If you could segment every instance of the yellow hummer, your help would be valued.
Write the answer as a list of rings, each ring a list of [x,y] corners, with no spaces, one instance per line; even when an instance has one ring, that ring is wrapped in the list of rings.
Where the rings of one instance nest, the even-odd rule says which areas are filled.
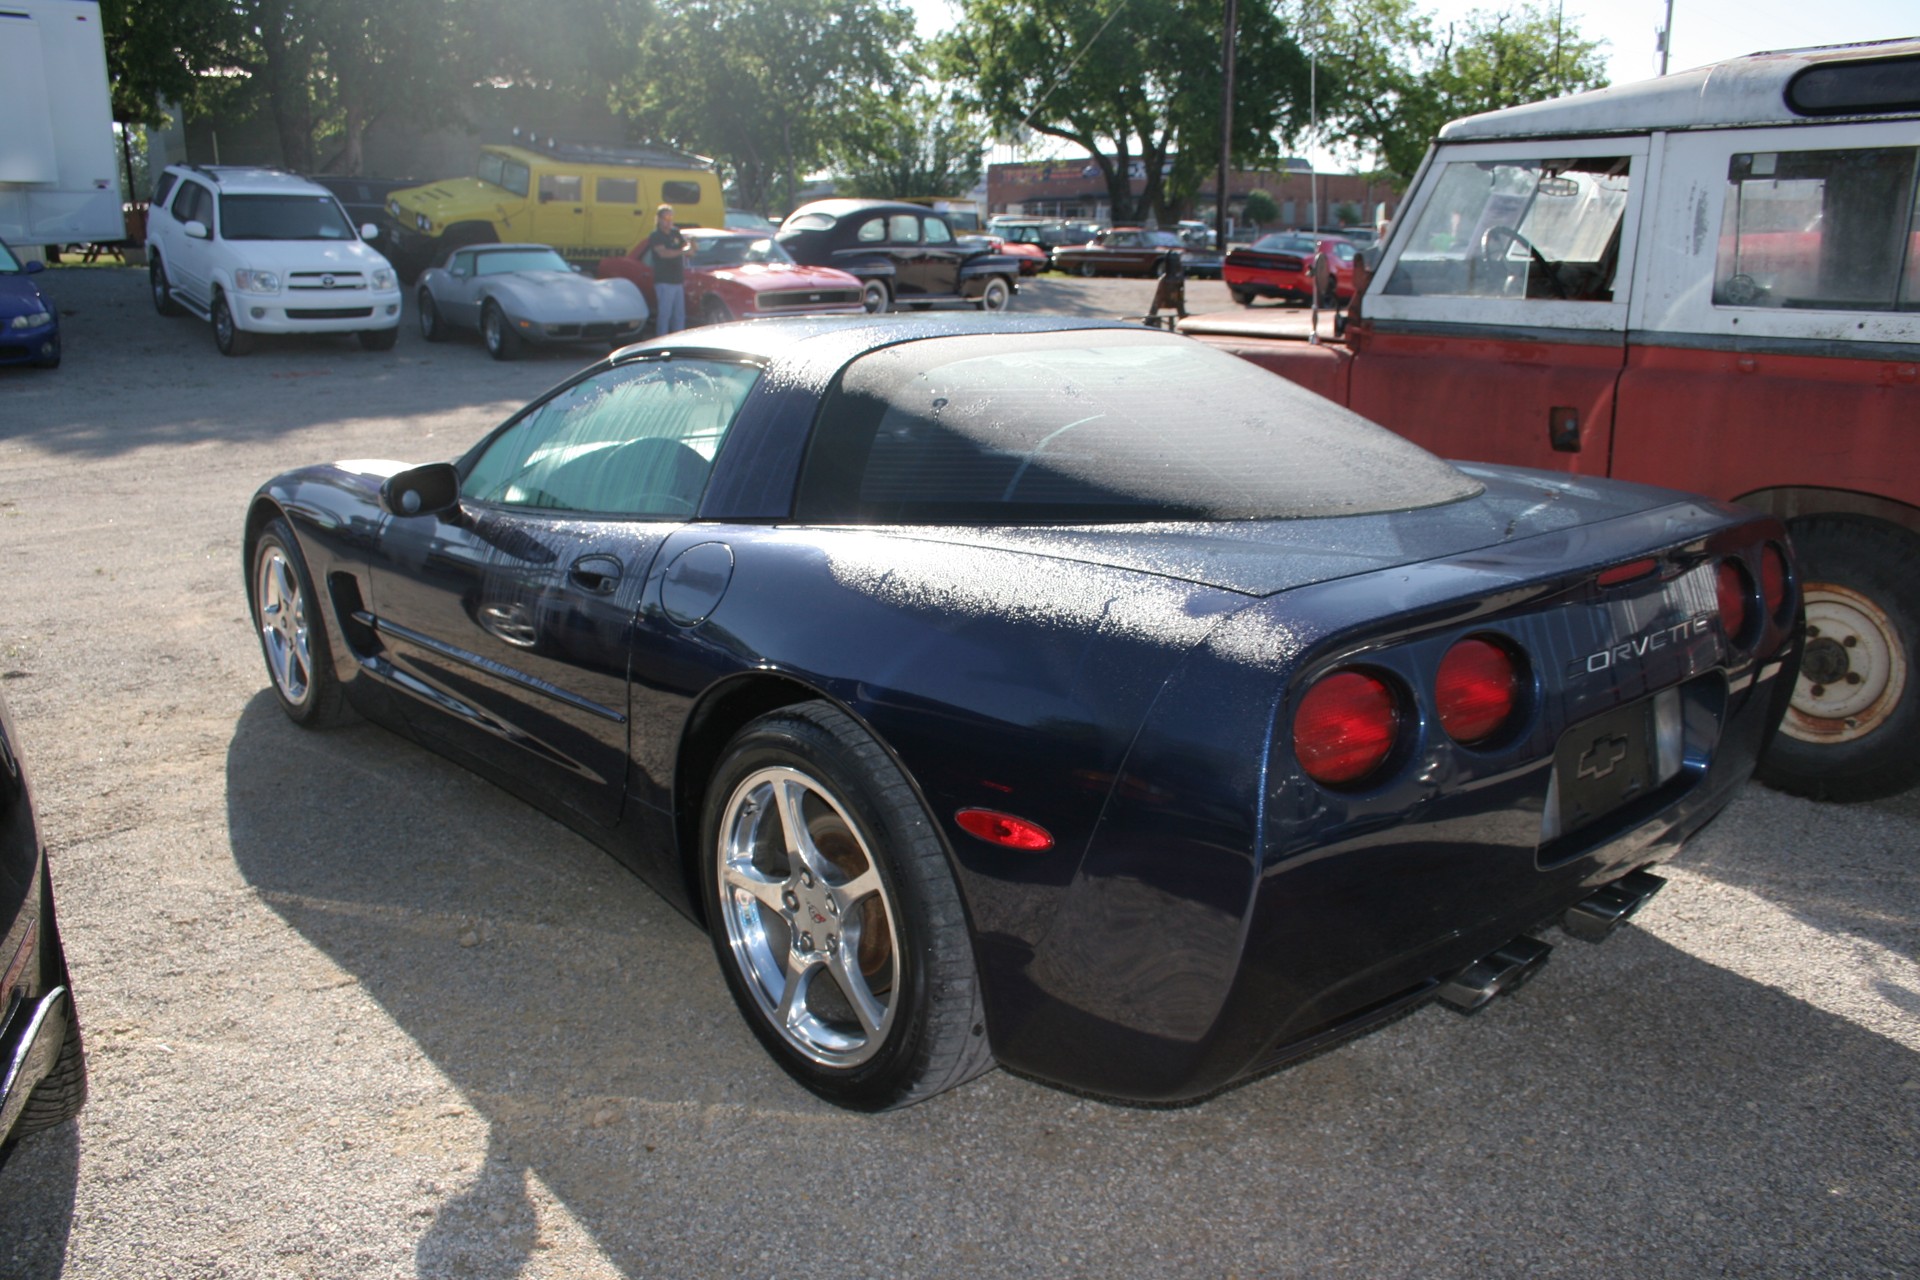
[[[408,276],[444,258],[453,248],[476,243],[537,242],[553,246],[569,259],[587,263],[625,254],[654,229],[657,206],[673,204],[678,226],[724,226],[724,204],[719,180],[709,159],[666,147],[591,145],[518,137],[513,144],[483,146],[475,176],[447,179],[393,192],[387,211],[395,223],[393,261]]]

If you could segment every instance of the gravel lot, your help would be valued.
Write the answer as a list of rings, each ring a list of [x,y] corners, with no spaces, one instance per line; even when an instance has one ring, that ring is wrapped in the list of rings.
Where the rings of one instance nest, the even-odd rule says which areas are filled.
[[[136,270],[61,268],[41,277],[66,318],[66,363],[59,371],[0,370],[0,676],[27,745],[89,1047],[93,1098],[79,1123],[26,1140],[0,1176],[0,1274],[9,1277],[770,1277],[806,1270],[852,1276],[1913,1276],[1920,1273],[1920,798],[1825,808],[1752,787],[1692,848],[1637,925],[1597,949],[1564,939],[1542,979],[1471,1021],[1431,1008],[1337,1052],[1186,1110],[1129,1109],[1092,1102],[999,1072],[901,1115],[860,1118],[819,1105],[769,1063],[731,1006],[703,937],[604,854],[474,777],[372,726],[304,734],[279,714],[246,621],[237,541],[246,497],[268,475],[303,462],[353,456],[448,457],[578,362],[564,353],[497,365],[473,342],[428,348],[409,324],[396,352],[369,355],[347,340],[282,340],[241,361],[220,358],[200,323],[156,318]],[[1048,280],[1022,291],[1020,310],[1141,311],[1151,283]],[[1221,285],[1195,282],[1195,309],[1225,306]]]

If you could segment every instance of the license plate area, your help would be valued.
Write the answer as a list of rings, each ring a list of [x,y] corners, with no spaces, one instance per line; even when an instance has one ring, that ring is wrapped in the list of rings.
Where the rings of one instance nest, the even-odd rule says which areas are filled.
[[[1569,845],[1585,845],[1586,839],[1573,840],[1610,816],[1641,808],[1635,802],[1647,800],[1682,772],[1683,760],[1681,690],[1669,688],[1653,696],[1617,707],[1569,727],[1558,740],[1543,822],[1541,851],[1543,864],[1575,852]]]

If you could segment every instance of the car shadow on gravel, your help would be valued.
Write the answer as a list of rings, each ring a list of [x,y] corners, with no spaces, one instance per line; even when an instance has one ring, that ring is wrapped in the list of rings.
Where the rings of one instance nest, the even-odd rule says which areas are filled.
[[[605,352],[594,348],[531,348],[518,360],[496,363],[475,340],[428,344],[420,337],[409,300],[394,351],[365,352],[351,336],[265,336],[251,355],[229,359],[215,351],[208,324],[190,316],[161,317],[152,309],[144,267],[73,267],[51,269],[35,277],[62,314],[63,363],[58,370],[8,370],[37,376],[4,378],[8,409],[0,418],[0,442],[27,443],[56,454],[103,458],[150,446],[266,440],[355,418],[452,417],[471,425],[449,432],[461,449],[510,412]]]
[[[623,1275],[772,1273],[824,1234],[863,1272],[1106,1275],[1152,1267],[1189,1274],[1501,1275],[1912,1274],[1920,1265],[1911,1188],[1920,1180],[1920,1055],[1631,926],[1602,948],[1563,942],[1542,978],[1472,1020],[1429,1009],[1326,1056],[1190,1108],[1155,1110],[1106,1105],[997,1073],[906,1112],[872,1117],[833,1111],[798,1090],[765,1058],[732,1009],[704,937],[610,858],[476,777],[370,725],[317,735],[293,728],[263,691],[236,723],[225,766],[232,856],[254,893],[373,1000],[485,1123],[484,1158],[421,1209],[417,1275],[514,1274],[541,1248],[555,1199]],[[1688,909],[1683,882],[1647,910]],[[347,1014],[310,996],[317,1021]]]
[[[0,1276],[25,1278],[56,1277],[61,1274],[74,1216],[81,1161],[80,1121],[68,1121],[60,1126],[22,1139],[4,1166],[0,1166]]]

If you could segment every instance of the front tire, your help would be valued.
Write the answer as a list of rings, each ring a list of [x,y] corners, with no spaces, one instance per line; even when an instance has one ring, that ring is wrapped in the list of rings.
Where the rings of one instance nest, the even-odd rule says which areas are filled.
[[[335,674],[320,601],[289,525],[277,517],[264,528],[254,546],[248,577],[251,614],[273,685],[285,713],[297,724],[310,728],[328,728],[348,720],[344,691]]]
[[[907,1106],[960,1084],[992,1067],[970,937],[941,841],[907,779],[877,742],[839,708],[817,700],[783,709],[751,721],[735,736],[710,782],[703,823],[701,880],[712,940],[728,986],[750,1027],[776,1061],[803,1086],[835,1105],[868,1112]]]
[[[431,343],[443,342],[447,336],[446,326],[428,289],[423,288],[418,291],[417,300],[418,322],[424,340]]]
[[[978,309],[984,312],[1004,312],[1010,305],[1013,294],[1011,284],[1003,277],[995,276],[988,279],[978,302]]]
[[[863,307],[868,314],[884,314],[892,309],[892,296],[889,288],[885,282],[880,280],[869,280],[864,283],[862,294]]]
[[[243,356],[253,349],[253,336],[239,327],[231,303],[223,291],[216,290],[211,311],[211,324],[216,348],[222,355],[232,357]]]
[[[710,295],[702,301],[700,316],[702,325],[715,325],[729,323],[733,318],[726,303],[718,296]]]
[[[1896,526],[1855,518],[1816,515],[1789,525],[1797,554],[1807,629],[1801,668],[1788,709],[1757,776],[1777,789],[1818,799],[1852,802],[1887,797],[1920,782],[1920,671],[1914,670],[1916,636],[1920,634],[1920,537]]]
[[[1092,278],[1097,274],[1097,270],[1096,266],[1091,260],[1080,262],[1078,269],[1080,275],[1085,278]]]
[[[481,329],[484,344],[492,359],[503,361],[513,359],[518,354],[520,342],[503,311],[495,302],[490,299],[482,306]]]

